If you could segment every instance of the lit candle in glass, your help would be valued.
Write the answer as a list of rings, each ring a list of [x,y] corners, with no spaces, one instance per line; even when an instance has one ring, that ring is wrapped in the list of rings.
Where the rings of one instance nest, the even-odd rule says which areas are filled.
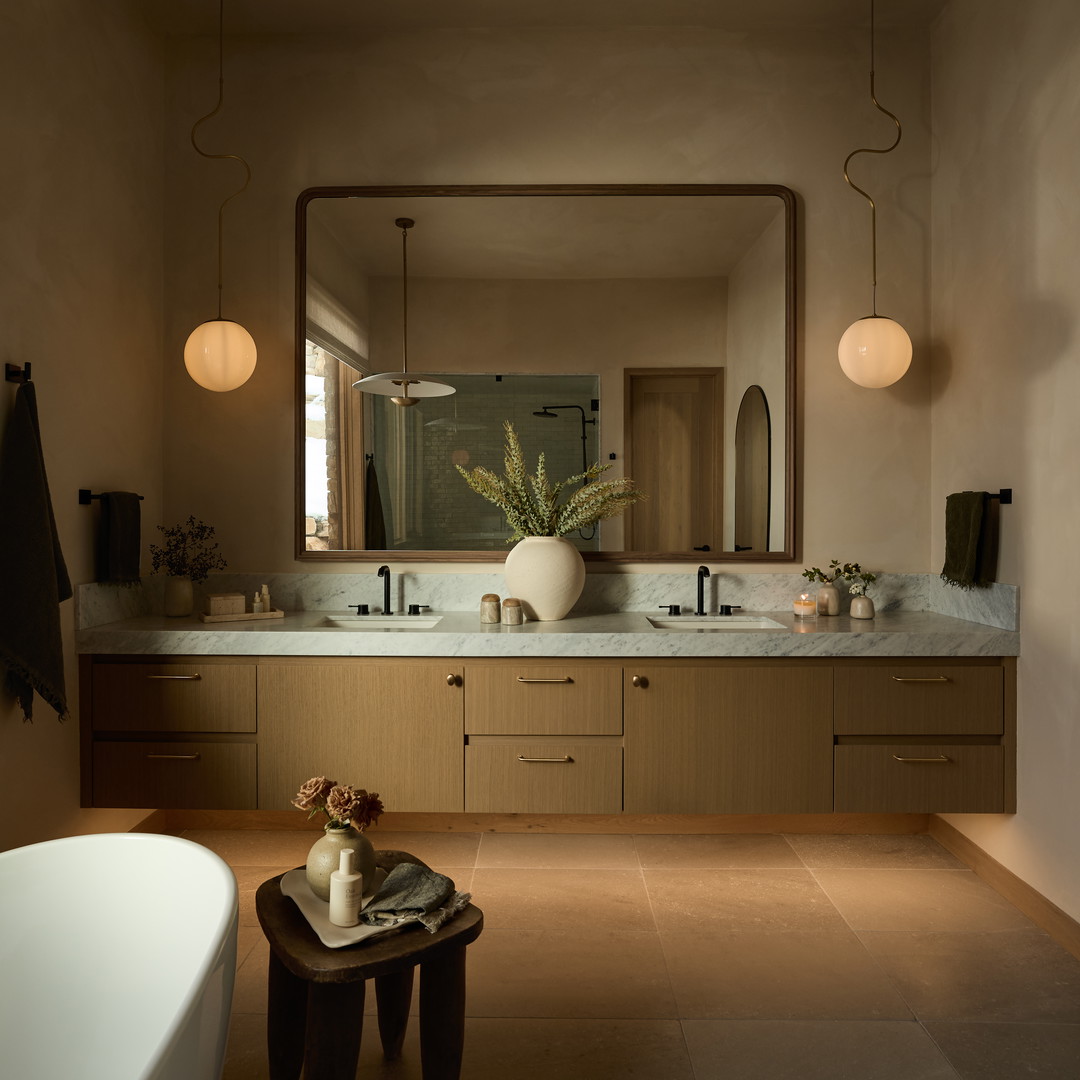
[[[817,607],[816,600],[807,593],[802,593],[793,603],[794,614],[796,618],[807,619],[812,619],[816,618],[817,612]]]

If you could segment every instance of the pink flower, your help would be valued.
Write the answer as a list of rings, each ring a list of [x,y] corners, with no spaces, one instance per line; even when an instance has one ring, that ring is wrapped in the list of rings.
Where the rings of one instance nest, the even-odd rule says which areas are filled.
[[[302,810],[306,810],[314,813],[325,808],[327,798],[337,782],[322,776],[318,776],[310,779],[302,785],[297,795],[292,801],[292,805]]]

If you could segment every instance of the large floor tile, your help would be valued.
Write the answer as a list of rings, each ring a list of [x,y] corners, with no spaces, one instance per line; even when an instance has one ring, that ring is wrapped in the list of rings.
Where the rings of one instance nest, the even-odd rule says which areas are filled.
[[[815,878],[852,928],[859,930],[924,931],[992,931],[1033,930],[1033,924],[1011,904],[970,870],[924,869],[822,869],[814,871]]]
[[[879,835],[815,835],[791,834],[784,837],[806,865],[812,868],[829,868],[966,869],[965,865],[942,847],[938,842],[925,834]]]
[[[435,869],[444,872],[448,868],[470,868],[476,865],[476,857],[481,835],[476,833],[440,832],[393,832],[375,827],[364,831],[377,850],[399,850],[408,852]]]
[[[924,1021],[946,1020],[1080,1023],[1080,962],[1040,931],[989,933],[861,932],[859,937],[894,982],[918,1018]]]
[[[484,833],[481,839],[476,863],[477,867],[543,869],[548,868],[585,869],[605,868],[610,869],[639,867],[633,837],[628,835],[576,834],[551,835],[545,834]]]
[[[469,949],[467,1015],[474,1017],[591,1018],[675,1018],[676,1012],[659,939],[656,933],[595,929],[589,931],[575,930],[486,930]]]
[[[728,835],[667,835],[661,834],[651,835],[640,834],[634,837],[640,865],[650,868],[801,868],[803,864],[784,837],[774,835],[734,834]]]
[[[758,930],[845,930],[848,926],[809,871],[795,869],[652,869],[645,871],[645,880],[658,928],[663,931],[692,929],[715,930],[737,929]]]
[[[232,1004],[233,1013],[261,1014],[265,1015],[267,1011],[267,971],[269,956],[269,947],[264,938],[254,945],[237,971]]]
[[[912,1014],[888,978],[881,971],[852,932],[676,932],[660,934],[680,1017],[751,1019],[882,1019],[911,1020]]]
[[[481,867],[474,871],[472,890],[474,902],[483,910],[486,929],[592,929],[598,927],[620,930],[653,931],[656,927],[640,870],[574,870],[489,869]]]
[[[225,1065],[221,1080],[269,1080],[269,1068],[266,1041],[266,1015],[234,1013],[230,1023]]]
[[[214,851],[234,868],[249,865],[261,866],[280,864],[287,869],[304,863],[309,849],[322,835],[321,828],[313,827],[309,829],[287,830],[186,830],[181,835]]]
[[[962,1080],[1016,1080],[1022,1076],[1026,1080],[1075,1080],[1080,1074],[1080,1025],[997,1023],[974,1022],[970,1023],[930,1023],[925,1026],[955,1068]]]
[[[685,1020],[683,1024],[696,1080],[929,1080],[956,1080],[957,1074],[920,1025],[914,1022],[865,1021],[743,1021]]]
[[[260,885],[265,881],[282,873],[289,868],[279,864],[260,866],[237,865],[232,868],[237,881],[240,925],[244,927],[258,927],[259,925],[255,909],[255,895]]]

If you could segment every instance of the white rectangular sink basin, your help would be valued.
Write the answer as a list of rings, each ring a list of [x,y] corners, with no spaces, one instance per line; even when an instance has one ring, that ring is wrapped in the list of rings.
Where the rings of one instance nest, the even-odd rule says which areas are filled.
[[[746,615],[714,616],[692,616],[682,616],[646,617],[648,622],[656,629],[682,631],[730,631],[777,630],[787,629],[783,624],[765,616]]]
[[[359,631],[387,629],[414,630],[429,629],[435,627],[441,620],[443,616],[412,616],[408,615],[392,616],[352,615],[329,615],[323,619],[321,625],[326,627]]]

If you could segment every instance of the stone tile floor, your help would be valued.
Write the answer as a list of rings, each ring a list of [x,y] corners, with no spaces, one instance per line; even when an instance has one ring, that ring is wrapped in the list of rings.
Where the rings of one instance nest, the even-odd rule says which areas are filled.
[[[376,829],[370,834],[377,847],[409,850],[456,881],[485,913],[485,932],[469,950],[464,1080],[841,1080],[1076,1080],[1080,1075],[1080,963],[927,836],[566,835],[391,833]],[[225,1080],[264,1080],[268,1075],[265,1047],[266,947],[253,910],[254,891],[263,880],[303,862],[313,833],[191,830],[182,834],[217,851],[235,869],[242,896],[237,982]],[[402,1061],[382,1063],[375,1023],[365,1023],[358,1076],[378,1080],[420,1080],[419,1053],[414,1022]]]

